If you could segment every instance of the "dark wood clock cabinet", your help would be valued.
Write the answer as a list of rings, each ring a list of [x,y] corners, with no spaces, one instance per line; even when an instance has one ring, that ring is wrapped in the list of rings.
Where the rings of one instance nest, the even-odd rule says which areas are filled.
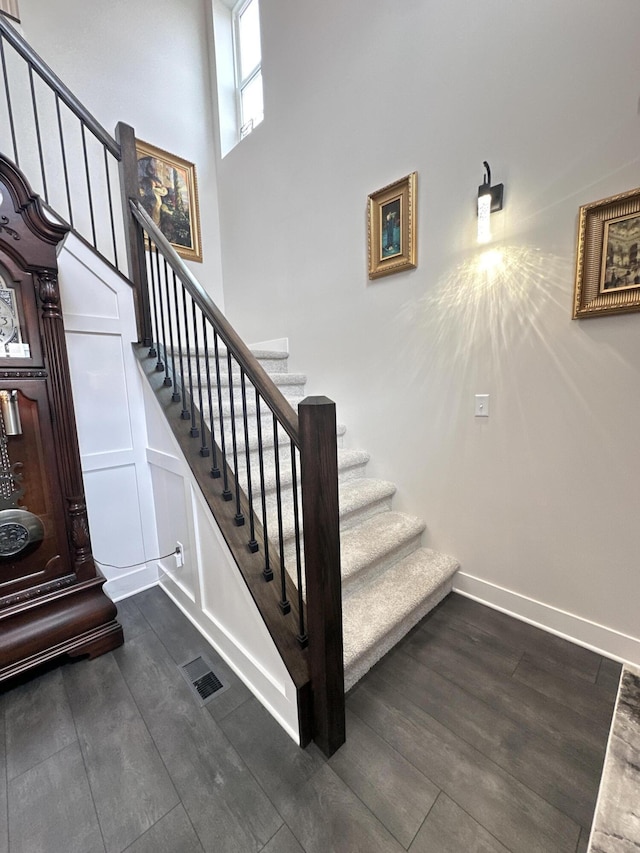
[[[82,479],[57,274],[57,248],[68,229],[50,221],[23,176],[12,163],[0,156],[0,682],[13,677],[32,667],[63,655],[95,657],[123,643],[122,628],[116,620],[116,607],[102,589],[105,580],[93,561]]]

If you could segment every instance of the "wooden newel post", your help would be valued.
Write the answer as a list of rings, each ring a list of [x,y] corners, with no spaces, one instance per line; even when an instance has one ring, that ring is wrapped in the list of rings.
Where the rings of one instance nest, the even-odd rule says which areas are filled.
[[[130,210],[129,200],[138,200],[138,186],[137,160],[134,129],[126,124],[119,122],[116,127],[115,137],[121,148],[121,159],[119,164],[121,193],[129,274],[134,286],[138,340],[149,347],[152,343],[151,315],[146,275],[143,238]]]
[[[336,426],[335,404],[325,397],[307,397],[299,405],[299,418],[301,474],[309,654],[314,716],[314,740],[327,756],[331,755],[345,742],[345,715],[342,617]]]

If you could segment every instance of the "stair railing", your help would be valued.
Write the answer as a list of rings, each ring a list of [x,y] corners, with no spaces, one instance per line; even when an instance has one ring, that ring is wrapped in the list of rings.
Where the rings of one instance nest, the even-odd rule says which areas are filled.
[[[278,591],[278,609],[295,620],[295,636],[301,650],[307,648],[314,714],[307,731],[328,755],[344,742],[344,693],[335,404],[323,397],[310,397],[300,402],[296,412],[139,203],[130,200],[131,215],[136,224],[140,274],[148,292],[147,316],[141,325],[148,330],[147,356],[165,388],[171,389],[171,404],[164,409],[168,417],[185,422],[192,449],[189,456],[207,460],[209,476],[220,483],[217,500],[209,504],[225,534],[225,504],[232,506],[232,526],[244,530],[244,549],[261,562],[261,584],[273,582]],[[238,538],[226,528],[231,546]]]
[[[344,742],[344,696],[335,405],[325,398],[306,398],[295,412],[139,203],[134,129],[120,122],[113,138],[4,17],[0,16],[0,61],[4,80],[0,92],[0,147],[25,172],[52,212],[134,284],[138,338],[147,348],[180,422],[186,426],[191,450],[195,442],[198,459],[210,461],[209,477],[223,486],[211,507],[242,571],[237,545],[241,540],[230,534],[221,505],[232,506],[231,526],[238,532],[248,530],[241,549],[260,562],[262,588],[278,588],[277,608],[289,631],[298,650],[297,679],[302,743],[313,738],[328,755]],[[287,638],[277,637],[278,619],[264,617],[284,658],[291,650]],[[254,583],[250,588],[264,615],[270,601]],[[273,481],[269,483],[266,462],[272,463]],[[114,212],[114,199],[119,193],[122,204]]]
[[[89,112],[78,99],[5,18],[0,15],[0,64],[4,75],[0,94],[0,147],[29,178],[32,185],[51,209],[117,269],[127,275],[126,243],[119,197],[119,171],[122,154],[122,147]],[[72,166],[78,163],[83,164],[80,170]]]

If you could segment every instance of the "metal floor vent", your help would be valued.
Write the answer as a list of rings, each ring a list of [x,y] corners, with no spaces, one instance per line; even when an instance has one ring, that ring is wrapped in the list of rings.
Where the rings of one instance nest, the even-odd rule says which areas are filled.
[[[212,666],[206,658],[200,656],[182,665],[180,669],[191,689],[202,706],[228,689],[230,685],[226,683],[215,674]]]

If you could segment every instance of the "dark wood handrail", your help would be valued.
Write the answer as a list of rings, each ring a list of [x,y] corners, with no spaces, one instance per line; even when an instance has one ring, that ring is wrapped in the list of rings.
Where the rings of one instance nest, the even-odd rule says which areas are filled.
[[[0,31],[7,41],[19,54],[29,64],[91,132],[110,152],[118,161],[121,156],[120,146],[104,127],[99,123],[54,72],[30,46],[15,28],[11,25],[0,15]]]
[[[131,212],[162,253],[167,263],[178,277],[201,311],[211,322],[214,328],[250,381],[260,394],[296,446],[300,447],[299,425],[297,414],[232,326],[182,260],[139,202],[130,199]]]

